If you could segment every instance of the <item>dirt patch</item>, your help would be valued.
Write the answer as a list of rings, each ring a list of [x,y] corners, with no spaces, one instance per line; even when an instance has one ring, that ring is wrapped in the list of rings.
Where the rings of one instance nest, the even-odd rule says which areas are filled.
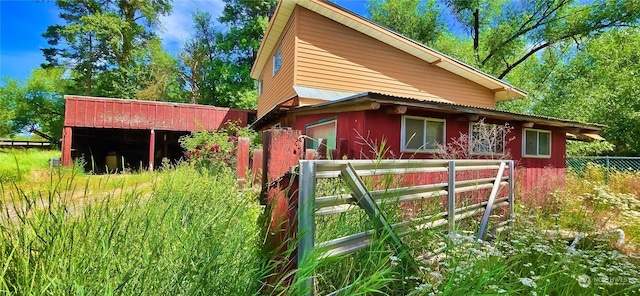
[[[49,198],[49,191],[34,191],[28,192],[24,191],[20,192],[14,189],[8,196],[5,194],[4,202],[0,203],[2,214],[8,221],[17,221],[18,218],[33,215],[34,212],[43,210],[49,207],[64,207],[66,212],[72,215],[81,211],[87,205],[93,202],[101,201],[110,196],[117,200],[122,200],[124,196],[134,193],[139,193],[141,201],[147,200],[151,195],[154,182],[150,181],[135,185],[126,187],[121,187],[103,191],[93,190],[89,190],[85,193],[84,188],[75,188],[65,191],[56,191],[52,192],[53,197]],[[57,203],[52,205],[52,202]]]

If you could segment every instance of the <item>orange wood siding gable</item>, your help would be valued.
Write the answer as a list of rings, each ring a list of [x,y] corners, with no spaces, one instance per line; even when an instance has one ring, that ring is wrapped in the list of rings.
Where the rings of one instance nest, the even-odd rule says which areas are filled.
[[[444,101],[473,106],[495,108],[495,101],[526,97],[526,93],[500,80],[365,19],[325,0],[281,0],[268,26],[250,76],[262,81],[262,92],[258,100],[258,114],[259,118],[282,102],[297,95],[292,86],[298,86],[350,92],[374,92],[423,100]],[[272,77],[273,65],[273,55],[281,47],[283,52],[282,67],[276,77]],[[308,98],[300,97],[299,103],[314,103]]]
[[[376,92],[398,96],[429,100],[436,100],[440,98],[459,104],[495,108],[494,92],[478,84],[443,69],[434,66],[405,52],[363,34],[302,7],[298,6],[298,54],[296,80],[298,85],[358,92]]]
[[[261,117],[278,104],[296,94],[293,88],[294,80],[296,33],[296,17],[293,13],[284,30],[284,34],[277,44],[269,54],[269,58],[260,76],[260,80],[262,80],[262,92],[258,99],[257,117]],[[273,56],[280,47],[282,54],[281,67],[275,75],[273,73]]]

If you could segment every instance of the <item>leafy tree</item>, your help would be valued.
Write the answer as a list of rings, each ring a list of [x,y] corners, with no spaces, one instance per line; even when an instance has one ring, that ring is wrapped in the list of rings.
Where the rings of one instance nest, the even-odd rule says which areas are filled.
[[[97,76],[108,71],[116,71],[107,78],[122,77],[125,69],[131,67],[135,61],[135,53],[137,48],[142,48],[144,44],[154,36],[151,29],[158,25],[160,16],[168,14],[171,9],[170,0],[140,0],[136,1],[116,0],[56,0],[56,4],[61,11],[60,17],[65,21],[65,25],[55,25],[48,27],[44,35],[51,47],[42,50],[48,63],[44,67],[66,66],[74,70],[73,78],[76,82],[76,92],[89,95],[100,95],[100,90],[94,89],[94,83]],[[124,85],[132,85],[130,81],[126,78],[117,80]]]
[[[454,29],[460,26],[465,29],[466,38],[471,38],[472,47],[467,49],[473,52],[474,58],[470,59],[466,56],[457,56],[466,62],[502,79],[523,63],[545,49],[568,42],[583,42],[585,38],[590,38],[611,28],[628,26],[637,23],[640,18],[640,2],[636,0],[595,0],[586,2],[574,0],[503,0],[499,1],[487,0],[444,0],[446,11],[454,16],[448,31],[455,33]],[[371,15],[402,13],[402,11],[389,9],[396,6],[389,3],[400,3],[407,0],[385,0],[378,2],[371,2],[370,11]],[[394,22],[384,23],[385,19],[381,19],[381,23],[408,35],[418,28],[404,27],[395,27]],[[435,48],[447,53],[449,48]],[[443,9],[442,6],[429,6],[433,9]],[[393,20],[403,16],[393,16],[386,18]],[[418,40],[429,44],[429,40]]]
[[[567,141],[566,151],[566,155],[571,156],[584,156],[605,155],[609,155],[615,149],[614,145],[606,141],[583,142],[579,141]]]
[[[136,63],[138,69],[143,75],[140,79],[141,89],[137,91],[135,98],[142,100],[169,101],[175,102],[180,101],[185,101],[184,97],[185,93],[182,83],[180,83],[179,74],[178,61],[162,48],[161,41],[157,38],[153,38],[147,42],[147,46],[141,61]]]
[[[378,0],[372,0],[368,5],[372,20],[379,23],[384,24],[400,32],[404,32],[406,36],[416,40],[419,40],[426,44],[433,44],[438,38],[444,26],[441,17],[441,12],[437,8],[434,0],[423,1],[419,0],[396,0],[392,1]]]
[[[536,113],[577,120],[604,124],[608,126],[603,133],[604,137],[615,146],[614,153],[618,154],[639,155],[640,151],[640,103],[638,99],[640,93],[640,52],[636,49],[640,47],[640,28],[625,28],[607,31],[584,44],[584,48],[580,51],[561,69],[552,72],[544,87],[537,93],[533,95],[532,111]]]
[[[245,107],[255,107],[256,91],[255,81],[250,78],[250,72],[257,55],[258,50],[269,20],[277,5],[277,0],[225,0],[225,5],[222,16],[218,20],[229,29],[217,35],[217,46],[220,51],[219,62],[215,67],[219,80],[218,95],[220,106]],[[243,98],[239,104],[236,98]],[[252,98],[249,102],[248,98]]]
[[[21,132],[41,132],[52,141],[60,138],[63,124],[64,102],[63,95],[70,84],[69,80],[64,77],[65,70],[61,68],[49,68],[47,69],[35,69],[24,84],[14,79],[4,78],[4,86],[0,87],[0,133],[12,135]]]
[[[220,52],[217,43],[219,31],[215,27],[211,16],[208,12],[196,11],[193,16],[194,25],[193,29],[192,38],[185,43],[184,48],[180,56],[182,64],[181,71],[181,76],[185,83],[189,96],[189,102],[206,104],[219,105],[217,101],[218,95],[217,89],[218,85],[218,79],[215,67],[220,67],[218,59]]]
[[[192,38],[186,42],[180,57],[182,63],[181,70],[181,75],[189,95],[189,102],[239,108],[253,109],[256,105],[257,92],[255,82],[249,75],[269,19],[277,4],[277,0],[225,0],[224,14],[217,20],[224,25],[225,29],[221,30],[214,25],[214,21],[209,13],[198,11],[193,15],[194,25]]]

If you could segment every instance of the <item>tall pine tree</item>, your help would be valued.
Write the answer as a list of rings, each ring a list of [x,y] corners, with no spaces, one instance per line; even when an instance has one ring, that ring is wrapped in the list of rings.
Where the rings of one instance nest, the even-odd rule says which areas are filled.
[[[171,9],[170,0],[56,0],[56,4],[61,11],[60,17],[66,24],[49,26],[43,35],[51,46],[42,50],[47,61],[46,67],[64,66],[72,70],[72,75],[75,81],[75,92],[79,94],[92,95],[117,95],[127,97],[133,97],[137,91],[136,81],[131,81],[133,75],[128,71],[136,61],[136,55],[140,55],[139,49],[154,37],[153,29],[159,24],[159,17],[170,13]],[[106,73],[110,74],[104,77],[102,82],[98,81],[101,75]],[[100,83],[99,87],[95,86]]]

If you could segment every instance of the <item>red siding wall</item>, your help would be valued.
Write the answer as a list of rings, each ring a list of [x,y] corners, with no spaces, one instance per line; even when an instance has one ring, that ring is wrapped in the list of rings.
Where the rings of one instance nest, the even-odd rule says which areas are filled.
[[[369,158],[373,157],[369,147],[362,145],[363,140],[359,138],[358,133],[371,142],[376,142],[379,147],[384,138],[388,149],[386,156],[390,158],[415,158],[424,159],[433,157],[432,153],[419,153],[409,152],[401,153],[401,115],[390,115],[381,110],[374,110],[331,114],[325,114],[298,116],[294,128],[304,132],[305,125],[329,118],[337,118],[337,139],[348,139],[350,152],[349,158]],[[543,176],[544,168],[565,168],[565,133],[553,128],[536,125],[534,128],[552,131],[552,149],[550,158],[522,158],[523,136],[523,129],[519,126],[515,126],[507,136],[508,143],[506,148],[511,154],[510,158],[516,161],[516,167],[537,168],[536,172],[528,170],[528,173],[539,178]],[[468,134],[469,130],[469,121],[459,121],[459,115],[453,115],[441,113],[424,111],[408,111],[407,115],[446,119],[446,125],[445,137],[448,143],[459,137],[461,133]],[[504,122],[485,121],[489,123],[504,124]]]
[[[249,111],[200,105],[131,100],[66,96],[65,115],[64,126],[127,129],[142,129],[147,130],[151,129],[173,131],[194,131],[204,129],[210,130],[219,128],[224,122],[240,120],[242,127],[247,125]]]

